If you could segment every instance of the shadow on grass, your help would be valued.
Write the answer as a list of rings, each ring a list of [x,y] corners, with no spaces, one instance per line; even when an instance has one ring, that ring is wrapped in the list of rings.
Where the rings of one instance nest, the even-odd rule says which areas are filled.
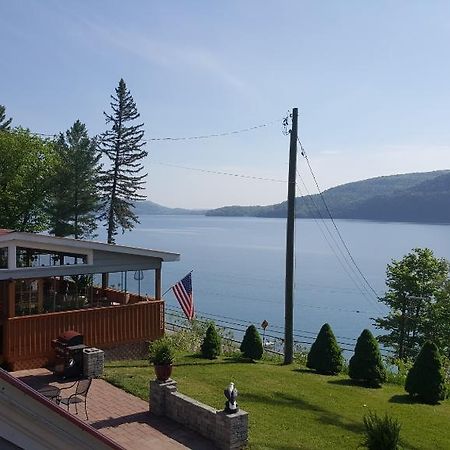
[[[421,402],[417,399],[413,397],[412,397],[408,394],[395,394],[397,395],[393,395],[389,400],[389,403],[406,404],[420,404]]]
[[[132,364],[125,364],[120,362],[116,363],[106,363],[105,365],[105,369],[122,368],[128,368],[132,369],[137,368],[146,368],[151,367],[151,364],[147,361],[142,361],[142,363]]]
[[[211,359],[203,358],[198,354],[192,354],[184,356],[182,361],[173,363],[175,367],[188,366],[196,366],[213,365],[236,364],[256,364],[256,362],[236,356],[226,356],[221,358],[215,359]]]
[[[316,371],[306,368],[297,368],[292,370],[294,371],[292,372],[297,372],[307,374],[312,374],[314,375],[318,373]]]
[[[248,393],[242,394],[242,399],[260,403],[265,405],[276,404],[282,406],[288,406],[305,411],[309,411],[313,412],[316,420],[322,424],[327,425],[336,426],[351,432],[359,434],[364,431],[364,426],[362,422],[361,423],[350,420],[346,418],[342,415],[332,411],[330,411],[321,406],[311,403],[299,397],[294,396],[281,392],[274,392],[272,396]]]
[[[355,386],[359,386],[364,387],[364,385],[360,383],[350,379],[331,379],[327,381],[329,384],[333,384],[343,386],[350,386],[354,387]]]
[[[353,380],[349,378],[345,379],[333,379],[328,381],[329,384],[333,384],[343,386],[360,387],[366,389],[376,390],[381,388],[383,386],[377,386],[371,385],[363,381],[357,380]]]
[[[227,364],[246,363],[253,364],[253,361],[246,360],[235,356],[224,357],[219,359],[212,359],[203,358],[198,354],[191,354],[189,355],[184,355],[181,361],[173,363],[174,367],[187,366],[196,366],[218,364]],[[105,369],[121,369],[148,368],[153,366],[146,360],[138,361],[130,363],[125,363],[122,361],[117,361],[109,362],[105,364]]]

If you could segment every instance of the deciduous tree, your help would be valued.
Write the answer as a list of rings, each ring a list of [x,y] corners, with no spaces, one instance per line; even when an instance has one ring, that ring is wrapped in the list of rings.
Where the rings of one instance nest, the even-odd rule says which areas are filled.
[[[425,248],[415,248],[408,254],[398,261],[394,260],[387,267],[386,273],[387,277],[386,284],[388,288],[385,296],[381,301],[390,307],[390,311],[385,317],[375,319],[375,326],[388,332],[378,337],[380,342],[395,349],[399,358],[405,359],[416,355],[425,338],[425,330],[426,316],[436,296],[444,290],[448,277],[449,263],[444,259],[435,258],[432,250]]]
[[[41,231],[48,228],[48,212],[46,206],[48,199],[50,183],[56,164],[56,157],[52,142],[32,135],[29,131],[22,129],[15,129],[8,132],[0,131],[0,228],[8,228],[20,231]]]

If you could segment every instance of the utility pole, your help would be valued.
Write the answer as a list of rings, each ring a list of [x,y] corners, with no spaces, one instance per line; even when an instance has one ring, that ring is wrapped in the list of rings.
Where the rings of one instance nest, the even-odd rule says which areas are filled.
[[[295,209],[296,177],[297,148],[298,130],[298,109],[293,107],[292,116],[292,128],[290,132],[290,148],[289,165],[288,188],[287,219],[286,250],[286,267],[285,290],[285,326],[284,349],[284,364],[291,364],[293,361],[293,298],[294,276],[294,242],[295,220]]]

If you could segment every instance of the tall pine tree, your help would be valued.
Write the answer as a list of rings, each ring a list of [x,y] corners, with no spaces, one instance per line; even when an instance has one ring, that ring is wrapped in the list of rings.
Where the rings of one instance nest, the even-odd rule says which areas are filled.
[[[54,175],[52,191],[52,198],[50,204],[51,232],[58,236],[73,236],[77,239],[91,237],[96,227],[96,217],[99,206],[99,198],[97,187],[98,172],[100,168],[98,162],[100,157],[98,153],[95,139],[90,139],[85,124],[77,120],[65,134],[61,133],[55,145],[59,161],[58,168]]]
[[[1,105],[0,106],[0,131],[6,131],[10,129],[10,125],[12,121],[12,118],[6,119],[6,110],[5,106]]]
[[[101,172],[102,203],[103,211],[101,217],[105,222],[107,229],[107,243],[115,243],[118,227],[123,231],[132,229],[138,221],[138,217],[133,211],[135,201],[141,200],[146,197],[138,192],[143,189],[144,179],[147,174],[142,174],[143,167],[142,160],[148,154],[142,147],[147,143],[143,140],[144,135],[143,124],[133,124],[140,116],[137,110],[134,100],[123,79],[121,79],[110,104],[112,110],[111,114],[104,113],[107,124],[111,124],[111,129],[104,133],[101,140],[101,153],[110,161],[111,165]]]

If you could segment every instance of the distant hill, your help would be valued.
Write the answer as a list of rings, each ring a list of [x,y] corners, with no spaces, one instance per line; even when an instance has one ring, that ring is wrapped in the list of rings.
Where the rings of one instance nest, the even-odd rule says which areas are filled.
[[[207,210],[194,210],[179,208],[171,208],[160,205],[151,201],[140,201],[136,203],[134,212],[138,215],[194,215],[204,215]]]
[[[324,191],[323,196],[334,218],[393,221],[403,221],[437,223],[450,223],[450,170],[405,174],[379,177],[345,184]],[[217,216],[286,217],[287,202],[265,206],[229,206],[208,211],[206,215]],[[296,198],[296,216],[302,218],[329,217],[320,195],[315,195]]]

